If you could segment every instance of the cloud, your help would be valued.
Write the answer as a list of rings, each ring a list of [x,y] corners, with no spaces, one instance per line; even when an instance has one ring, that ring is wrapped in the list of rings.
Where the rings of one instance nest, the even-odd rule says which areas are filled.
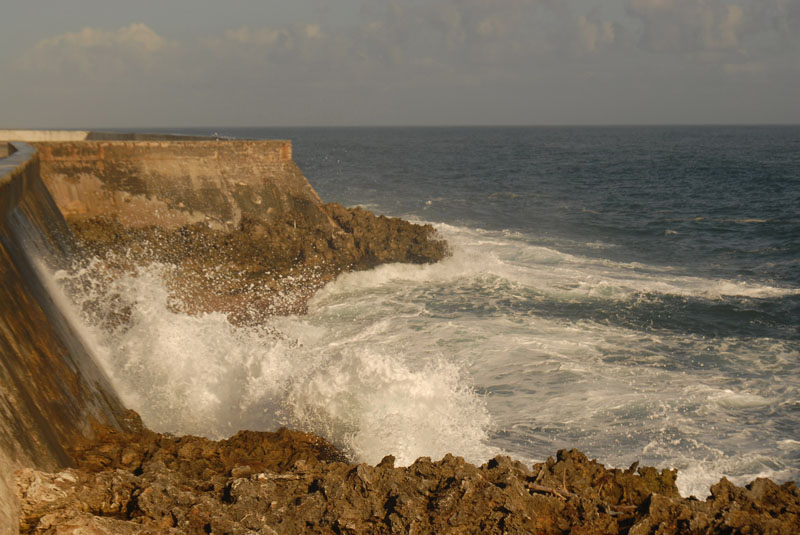
[[[319,21],[275,27],[249,24],[178,42],[168,40],[143,23],[137,23],[115,30],[90,27],[44,39],[22,56],[19,64],[29,72],[50,73],[76,73],[100,79],[144,72],[158,72],[168,77],[178,75],[201,77],[217,71],[252,78],[256,73],[282,75],[307,82],[324,74],[332,78],[328,83],[378,80],[404,85],[429,83],[436,84],[474,85],[487,78],[511,79],[525,77],[538,61],[546,61],[558,53],[577,55],[594,54],[615,40],[615,25],[592,15],[575,15],[556,0],[390,0],[380,3],[365,3],[358,18],[349,25],[331,26]]]
[[[87,28],[43,39],[20,57],[13,83],[20,87],[16,94],[27,95],[28,88],[37,88],[37,100],[64,114],[87,117],[132,117],[138,122],[162,125],[173,117],[196,124],[350,124],[603,121],[675,121],[668,109],[715,108],[721,94],[737,93],[728,100],[746,100],[774,82],[776,98],[760,100],[776,107],[790,108],[798,76],[800,0],[619,0],[626,9],[604,5],[590,9],[578,0],[388,0],[366,3],[349,18],[308,17],[294,24],[271,25],[256,19],[174,39],[141,22],[117,29]],[[696,115],[686,112],[683,120],[693,121]],[[141,116],[127,110],[146,110]]]
[[[34,48],[22,55],[19,63],[25,70],[51,72],[76,71],[84,75],[95,75],[103,73],[118,75],[125,72],[131,67],[144,68],[153,63],[156,57],[174,45],[143,23],[134,23],[115,31],[86,27],[78,32],[66,33],[45,39],[37,43]]]
[[[215,54],[223,55],[233,61],[246,61],[268,70],[277,62],[293,71],[302,70],[301,63],[318,71],[327,72],[336,80],[341,78],[368,83],[380,80],[394,84],[448,83],[469,85],[486,76],[515,77],[535,58],[547,54],[552,47],[548,43],[549,28],[542,20],[540,11],[548,9],[538,0],[442,0],[434,3],[411,0],[364,5],[359,19],[349,26],[333,28],[315,24],[276,28],[244,26],[225,32],[223,39],[212,39]],[[331,64],[336,66],[336,73],[328,72]]]
[[[740,45],[740,34],[745,22],[745,11],[740,5],[727,3],[723,0],[630,0],[627,7],[628,12],[642,23],[641,43],[647,49],[654,52],[673,52],[686,53],[711,51],[736,50]]]
[[[615,29],[612,21],[593,21],[583,15],[579,15],[577,19],[579,53],[596,53],[601,47],[614,43],[615,39]]]

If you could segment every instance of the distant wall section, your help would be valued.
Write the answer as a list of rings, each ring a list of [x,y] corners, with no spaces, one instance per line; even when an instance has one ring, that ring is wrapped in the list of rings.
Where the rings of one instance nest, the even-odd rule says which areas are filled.
[[[0,140],[5,141],[35,142],[48,141],[76,141],[86,139],[90,132],[86,130],[37,130],[15,129],[0,129]]]
[[[43,179],[65,217],[81,219],[111,214],[128,226],[160,225],[168,229],[201,221],[216,229],[231,230],[239,225],[243,216],[269,220],[285,218],[299,211],[321,220],[327,217],[319,208],[321,201],[292,159],[291,141],[236,140],[100,141],[85,140],[72,142],[37,142]]]

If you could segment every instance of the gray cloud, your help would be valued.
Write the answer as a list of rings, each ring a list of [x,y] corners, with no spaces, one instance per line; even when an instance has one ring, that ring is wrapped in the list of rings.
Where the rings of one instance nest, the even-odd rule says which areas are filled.
[[[323,124],[656,122],[729,120],[738,110],[763,109],[764,120],[775,120],[787,106],[797,102],[790,89],[798,79],[796,22],[800,21],[800,0],[619,0],[618,9],[587,9],[577,0],[390,0],[365,4],[348,23],[330,24],[324,16],[294,24],[272,25],[254,22],[219,29],[210,34],[188,34],[177,40],[142,22],[113,29],[91,27],[46,38],[21,55],[14,80],[4,91],[24,95],[27,87],[36,86],[40,107],[53,108],[52,117],[83,118],[91,124]],[[763,96],[764,102],[747,102],[755,92]]]
[[[132,66],[145,69],[156,61],[159,55],[176,46],[144,24],[134,23],[115,31],[86,27],[77,32],[71,32],[45,39],[20,57],[20,66],[27,71],[45,71],[62,73],[66,70],[77,71],[85,75],[105,71],[114,74],[124,74]]]
[[[740,45],[740,33],[745,21],[744,9],[740,5],[727,3],[723,0],[630,0],[628,7],[630,13],[643,22],[642,43],[647,49],[657,52],[686,52],[736,50]]]
[[[797,50],[799,35],[796,29],[800,20],[800,0],[739,0],[735,2],[724,0],[628,0],[627,12],[641,23],[640,45],[650,52],[679,54],[690,60],[718,65],[724,72],[734,75],[763,73],[771,68],[791,69],[791,61],[786,62]]]

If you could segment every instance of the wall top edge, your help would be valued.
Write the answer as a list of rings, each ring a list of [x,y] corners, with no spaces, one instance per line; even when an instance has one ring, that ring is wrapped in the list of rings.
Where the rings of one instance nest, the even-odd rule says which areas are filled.
[[[6,157],[0,159],[0,185],[4,184],[7,180],[9,175],[16,169],[28,161],[35,154],[36,149],[30,145],[23,142],[15,141],[9,144],[16,150]]]
[[[24,129],[0,129],[0,142],[16,140],[28,142],[59,142],[82,141],[210,141],[260,141],[262,140],[231,138],[220,136],[210,136],[179,134],[144,133],[124,132],[112,132],[85,130],[46,130]]]

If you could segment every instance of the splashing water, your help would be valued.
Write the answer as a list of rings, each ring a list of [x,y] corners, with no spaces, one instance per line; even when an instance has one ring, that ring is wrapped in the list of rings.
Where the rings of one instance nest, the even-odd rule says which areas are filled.
[[[578,447],[612,465],[625,466],[636,460],[679,469],[679,487],[684,494],[704,495],[722,473],[742,483],[756,476],[791,477],[794,470],[763,444],[765,434],[777,437],[790,459],[798,450],[784,429],[796,407],[790,400],[800,389],[797,379],[773,380],[798,358],[794,344],[766,337],[729,336],[713,339],[666,329],[643,331],[634,327],[669,306],[703,315],[706,305],[796,290],[683,276],[658,268],[599,261],[525,243],[511,234],[441,226],[440,230],[455,248],[453,257],[432,266],[386,265],[370,271],[342,275],[312,298],[307,317],[276,317],[262,326],[234,327],[222,314],[186,315],[171,299],[164,281],[171,268],[157,263],[103,284],[97,283],[99,268],[55,275],[79,297],[79,310],[92,301],[96,324],[98,309],[128,309],[128,320],[110,329],[91,328],[95,349],[126,404],[140,412],[146,424],[156,430],[221,438],[242,429],[269,430],[283,424],[316,432],[342,447],[354,459],[374,463],[391,453],[404,465],[423,455],[438,458],[451,451],[479,464],[500,451],[528,460],[541,460],[562,447]],[[758,428],[741,428],[741,417],[762,419]]]
[[[182,312],[170,296],[164,281],[171,266],[155,263],[110,281],[98,282],[103,264],[95,259],[90,267],[71,272],[59,271],[54,276],[61,285],[69,287],[76,303],[74,313],[93,325],[84,326],[94,350],[126,405],[138,411],[147,425],[156,431],[224,438],[242,429],[271,430],[283,424],[319,433],[340,446],[355,459],[376,463],[389,452],[408,465],[420,456],[441,457],[459,443],[462,454],[478,462],[491,456],[497,449],[485,445],[490,421],[483,401],[468,384],[462,365],[441,355],[423,361],[401,351],[353,345],[331,333],[328,328],[298,317],[277,318],[262,326],[233,326],[223,314],[214,313],[192,316]],[[126,320],[108,329],[97,326],[98,319],[117,315],[120,309],[126,310]]]

